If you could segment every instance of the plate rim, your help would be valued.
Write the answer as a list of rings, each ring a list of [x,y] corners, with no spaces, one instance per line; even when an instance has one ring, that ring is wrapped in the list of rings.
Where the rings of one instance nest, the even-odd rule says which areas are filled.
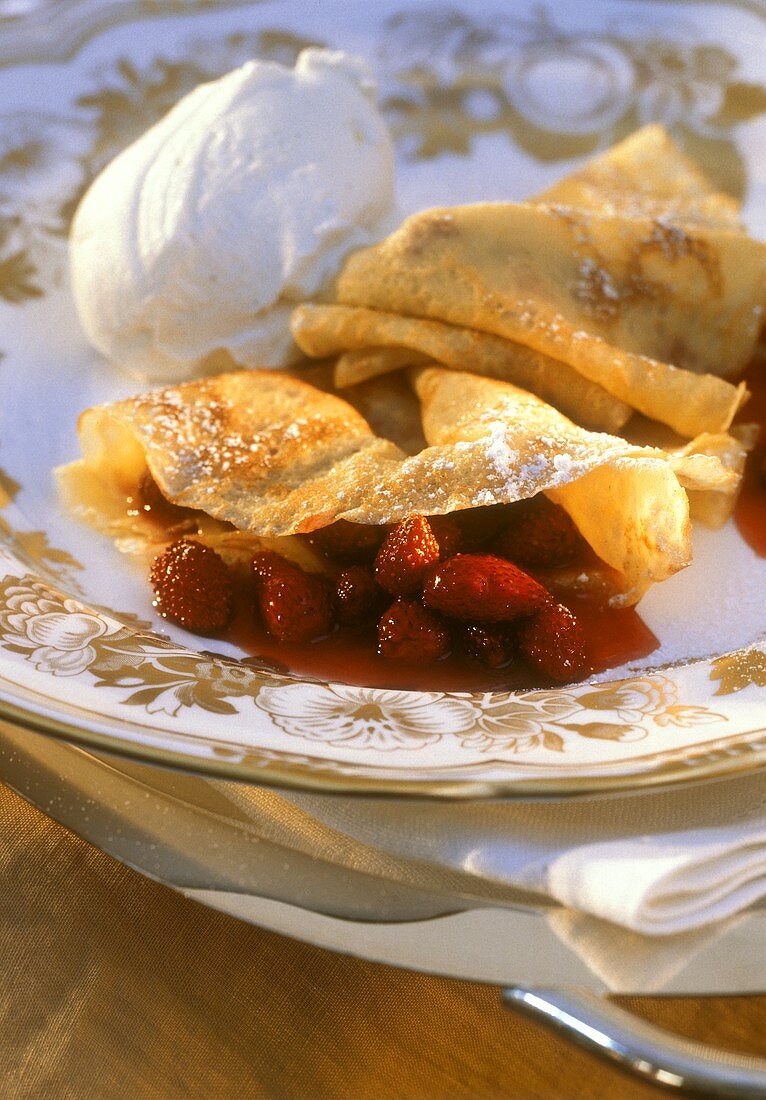
[[[554,800],[662,790],[675,785],[716,780],[766,769],[766,747],[710,759],[711,751],[701,745],[701,760],[687,759],[671,762],[651,771],[613,775],[558,776],[547,780],[526,778],[483,780],[464,778],[430,780],[351,775],[325,768],[308,768],[283,762],[258,764],[249,758],[258,756],[254,749],[238,759],[208,758],[121,738],[113,733],[84,728],[58,716],[37,714],[0,696],[0,719],[18,728],[53,737],[68,743],[149,764],[209,777],[297,791],[363,797],[389,797],[445,801],[499,801],[541,799]],[[762,729],[750,732],[766,734],[766,723]]]

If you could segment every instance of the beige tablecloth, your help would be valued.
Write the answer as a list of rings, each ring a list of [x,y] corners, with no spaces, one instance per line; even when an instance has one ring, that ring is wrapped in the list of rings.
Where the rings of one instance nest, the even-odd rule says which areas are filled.
[[[418,975],[329,953],[244,924],[199,906],[139,876],[73,835],[0,785],[0,1095],[6,1100],[174,1100],[178,1098],[320,1098],[392,1100],[511,1097],[515,1100],[658,1096],[653,1088],[622,1078],[577,1052],[557,1045],[542,1032],[501,1009],[496,989]],[[621,1001],[645,1016],[678,1032],[737,1050],[766,1055],[766,997]]]

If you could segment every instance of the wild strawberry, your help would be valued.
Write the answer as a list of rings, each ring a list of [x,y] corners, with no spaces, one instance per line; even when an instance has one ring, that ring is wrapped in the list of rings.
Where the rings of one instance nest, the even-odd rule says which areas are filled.
[[[463,537],[461,529],[455,520],[449,515],[428,516],[428,523],[438,543],[441,561],[446,560],[459,552],[462,546]]]
[[[364,562],[371,561],[384,539],[387,532],[386,527],[353,523],[343,520],[339,520],[329,526],[312,531],[308,537],[310,543],[325,555],[343,562]]]
[[[448,654],[450,647],[450,633],[440,619],[415,600],[398,599],[381,618],[378,627],[378,651],[381,657],[393,660],[405,660],[419,663],[436,661]]]
[[[424,589],[424,601],[430,607],[450,617],[469,622],[505,622],[534,613],[550,599],[547,590],[532,577],[504,559],[485,554],[460,554],[430,570]]]
[[[257,583],[270,577],[275,571],[279,573],[284,565],[289,564],[283,556],[271,550],[263,550],[255,553],[251,561],[252,570]]]
[[[484,664],[491,668],[500,668],[506,666],[512,661],[514,653],[514,642],[509,628],[503,624],[494,624],[488,625],[474,624],[467,626],[464,630],[463,635],[468,652]]]
[[[439,545],[426,518],[418,514],[402,520],[388,535],[375,559],[375,576],[379,585],[393,595],[408,595],[417,592],[422,587],[428,568],[439,561],[440,556]]]
[[[328,633],[332,624],[332,608],[328,583],[323,575],[307,573],[295,564],[270,551],[263,551],[254,555],[253,566],[256,582],[256,596],[262,619],[267,630],[280,641],[289,642],[309,641]]]
[[[584,635],[578,619],[566,606],[552,602],[520,625],[517,636],[518,646],[523,656],[529,663],[555,681],[565,683],[581,678],[588,669]]]
[[[509,525],[492,541],[491,548],[493,553],[529,568],[549,568],[569,563],[585,548],[586,544],[570,517],[565,511],[541,495],[511,511]]]
[[[228,569],[222,558],[211,548],[193,540],[178,540],[154,559],[150,576],[155,596],[153,604],[161,616],[177,623],[194,632],[209,633],[223,629],[231,617],[233,601],[232,585]]]
[[[374,614],[383,594],[370,569],[358,565],[351,566],[338,575],[335,588],[335,607],[338,620],[342,623],[352,625],[363,622]]]

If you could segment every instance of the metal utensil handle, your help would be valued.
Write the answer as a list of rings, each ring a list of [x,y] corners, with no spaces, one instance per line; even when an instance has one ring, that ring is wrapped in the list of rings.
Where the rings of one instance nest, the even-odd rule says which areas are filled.
[[[503,1000],[509,1008],[543,1025],[556,1034],[622,1069],[656,1085],[696,1095],[739,1100],[764,1100],[766,1096],[766,1060],[736,1055],[673,1035],[640,1019],[597,995],[587,992],[513,985],[503,990]]]

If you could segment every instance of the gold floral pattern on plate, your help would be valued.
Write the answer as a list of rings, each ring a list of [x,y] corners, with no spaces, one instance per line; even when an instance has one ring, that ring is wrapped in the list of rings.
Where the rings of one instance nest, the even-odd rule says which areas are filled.
[[[105,613],[68,598],[29,574],[19,577],[8,575],[0,583],[0,643],[7,652],[19,654],[37,670],[59,677],[79,676],[87,671],[97,686],[121,690],[120,703],[144,708],[148,714],[163,712],[175,716],[185,707],[196,707],[218,714],[236,714],[236,708],[226,699],[245,696],[255,698],[264,680],[250,664],[217,658],[176,646],[155,633],[144,634]]]
[[[82,570],[82,565],[68,551],[52,546],[46,531],[36,530],[21,530],[12,525],[8,517],[0,512],[0,567],[4,561],[9,564],[15,559],[22,562],[35,569],[40,576],[57,583],[63,583],[80,590],[74,573]],[[0,502],[2,498],[2,490],[0,486]]]
[[[754,647],[716,658],[711,665],[711,678],[719,684],[715,695],[730,695],[749,687],[766,688],[766,648]]]
[[[483,16],[455,9],[426,8],[391,17],[382,40],[385,88],[394,85],[384,100],[396,134],[413,156],[429,158],[447,151],[467,154],[480,134],[501,133],[535,158],[553,161],[588,154],[612,144],[647,122],[662,122],[729,194],[742,195],[746,175],[736,140],[736,128],[766,112],[766,87],[739,75],[739,58],[703,30],[681,21],[668,23],[615,18],[600,29],[567,31],[559,16],[544,4],[525,11]],[[566,89],[561,84],[562,69],[568,74]]]

